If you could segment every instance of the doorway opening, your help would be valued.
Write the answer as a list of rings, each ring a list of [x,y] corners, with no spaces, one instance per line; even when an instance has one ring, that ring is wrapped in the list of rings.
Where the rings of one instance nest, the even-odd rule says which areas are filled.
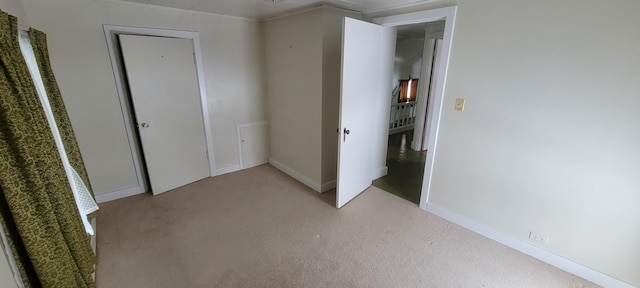
[[[423,58],[427,58],[425,51],[438,51],[432,60],[438,60],[431,64],[422,65],[421,74],[423,79],[419,85],[422,89],[418,97],[415,111],[413,133],[409,132],[391,139],[395,136],[389,132],[386,152],[402,151],[407,152],[406,144],[410,143],[410,150],[425,154],[422,166],[422,176],[418,201],[420,208],[426,210],[431,186],[431,181],[439,127],[444,97],[445,86],[452,41],[457,6],[448,7],[405,14],[377,18],[373,19],[374,23],[384,26],[396,28],[396,31],[402,31],[407,25],[425,26],[423,33],[425,34]],[[425,76],[428,65],[432,68],[432,75]],[[387,159],[388,174],[392,173],[391,162]],[[416,170],[419,174],[420,168],[408,168]],[[426,41],[438,38],[442,40]],[[415,194],[412,199],[415,204]],[[400,40],[401,34],[396,37]],[[395,146],[395,143],[404,144]],[[396,154],[397,159],[401,154]],[[426,98],[425,94],[431,96]]]
[[[419,204],[424,170],[424,165],[426,158],[426,151],[415,151],[411,149],[410,144],[413,138],[413,130],[403,131],[389,136],[387,152],[387,163],[388,171],[386,175],[373,181],[372,185],[416,204]]]
[[[390,107],[389,94],[392,90],[391,80],[393,73],[393,61],[395,46],[396,26],[444,21],[444,28],[441,53],[432,85],[433,97],[428,98],[426,117],[415,116],[417,120],[422,119],[427,148],[420,199],[420,208],[426,210],[433,171],[433,167],[448,64],[450,53],[456,12],[457,7],[449,7],[377,18],[371,23],[344,17],[343,27],[341,93],[339,111],[338,171],[336,194],[336,207],[339,208],[356,197],[372,184],[372,180],[387,174],[386,158],[389,132],[389,115]],[[376,80],[372,86],[372,79]]]
[[[393,90],[390,97],[389,130],[386,164],[388,171],[387,175],[373,181],[372,185],[419,205],[427,146],[423,144],[425,123],[428,116],[427,110],[430,95],[432,94],[434,69],[439,61],[435,42],[443,37],[445,21],[436,21],[425,23],[396,26],[396,44],[392,84]]]

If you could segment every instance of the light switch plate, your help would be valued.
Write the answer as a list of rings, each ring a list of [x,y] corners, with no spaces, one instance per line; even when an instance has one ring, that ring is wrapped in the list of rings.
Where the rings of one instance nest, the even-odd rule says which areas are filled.
[[[459,112],[463,112],[464,110],[465,100],[462,98],[456,98],[455,107],[455,111]]]

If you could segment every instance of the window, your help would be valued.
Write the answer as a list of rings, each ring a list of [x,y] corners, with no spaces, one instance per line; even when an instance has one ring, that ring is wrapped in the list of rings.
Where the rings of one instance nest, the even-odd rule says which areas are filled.
[[[398,103],[402,103],[416,101],[417,90],[418,86],[418,79],[416,78],[411,78],[404,80],[400,80],[400,92],[398,100]]]

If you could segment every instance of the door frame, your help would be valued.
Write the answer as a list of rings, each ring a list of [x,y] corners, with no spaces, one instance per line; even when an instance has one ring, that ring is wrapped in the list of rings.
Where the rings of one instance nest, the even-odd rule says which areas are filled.
[[[133,120],[134,116],[133,107],[131,102],[126,80],[118,36],[120,34],[159,37],[190,39],[193,46],[196,71],[202,112],[205,137],[209,166],[209,174],[211,178],[216,175],[213,141],[206,89],[200,41],[198,32],[121,26],[111,25],[103,25],[105,35],[116,85],[118,95],[125,124],[125,126],[138,182],[138,186],[127,188],[117,195],[113,195],[119,198],[139,194],[149,191],[147,173],[142,164],[142,152],[140,148],[138,131]]]
[[[423,141],[426,137],[425,129],[426,129],[427,106],[429,98],[431,83],[434,80],[433,75],[435,71],[435,57],[439,57],[439,54],[436,55],[436,38],[428,39],[426,36],[427,32],[425,30],[425,34],[423,50],[423,57],[420,77],[423,81],[419,83],[418,91],[420,92],[418,96],[416,113],[414,124],[414,128],[413,139],[411,143],[411,149],[418,151],[424,151],[423,146],[424,147]]]
[[[451,51],[457,6],[447,7],[404,14],[375,18],[373,19],[373,23],[384,26],[396,26],[432,22],[441,20],[445,20],[444,36],[442,42],[443,46],[438,72],[435,76],[434,96],[431,97],[427,113],[427,132],[428,136],[427,153],[423,178],[419,207],[426,211],[429,200],[438,135],[441,119],[446,82]]]

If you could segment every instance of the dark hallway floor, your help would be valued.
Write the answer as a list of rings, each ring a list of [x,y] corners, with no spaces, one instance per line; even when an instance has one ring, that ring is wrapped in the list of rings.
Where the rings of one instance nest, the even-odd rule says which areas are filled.
[[[426,151],[420,152],[412,150],[410,147],[413,135],[413,130],[411,130],[389,136],[387,159],[388,174],[373,181],[373,186],[377,187],[405,199],[417,204],[419,203],[426,155]]]

